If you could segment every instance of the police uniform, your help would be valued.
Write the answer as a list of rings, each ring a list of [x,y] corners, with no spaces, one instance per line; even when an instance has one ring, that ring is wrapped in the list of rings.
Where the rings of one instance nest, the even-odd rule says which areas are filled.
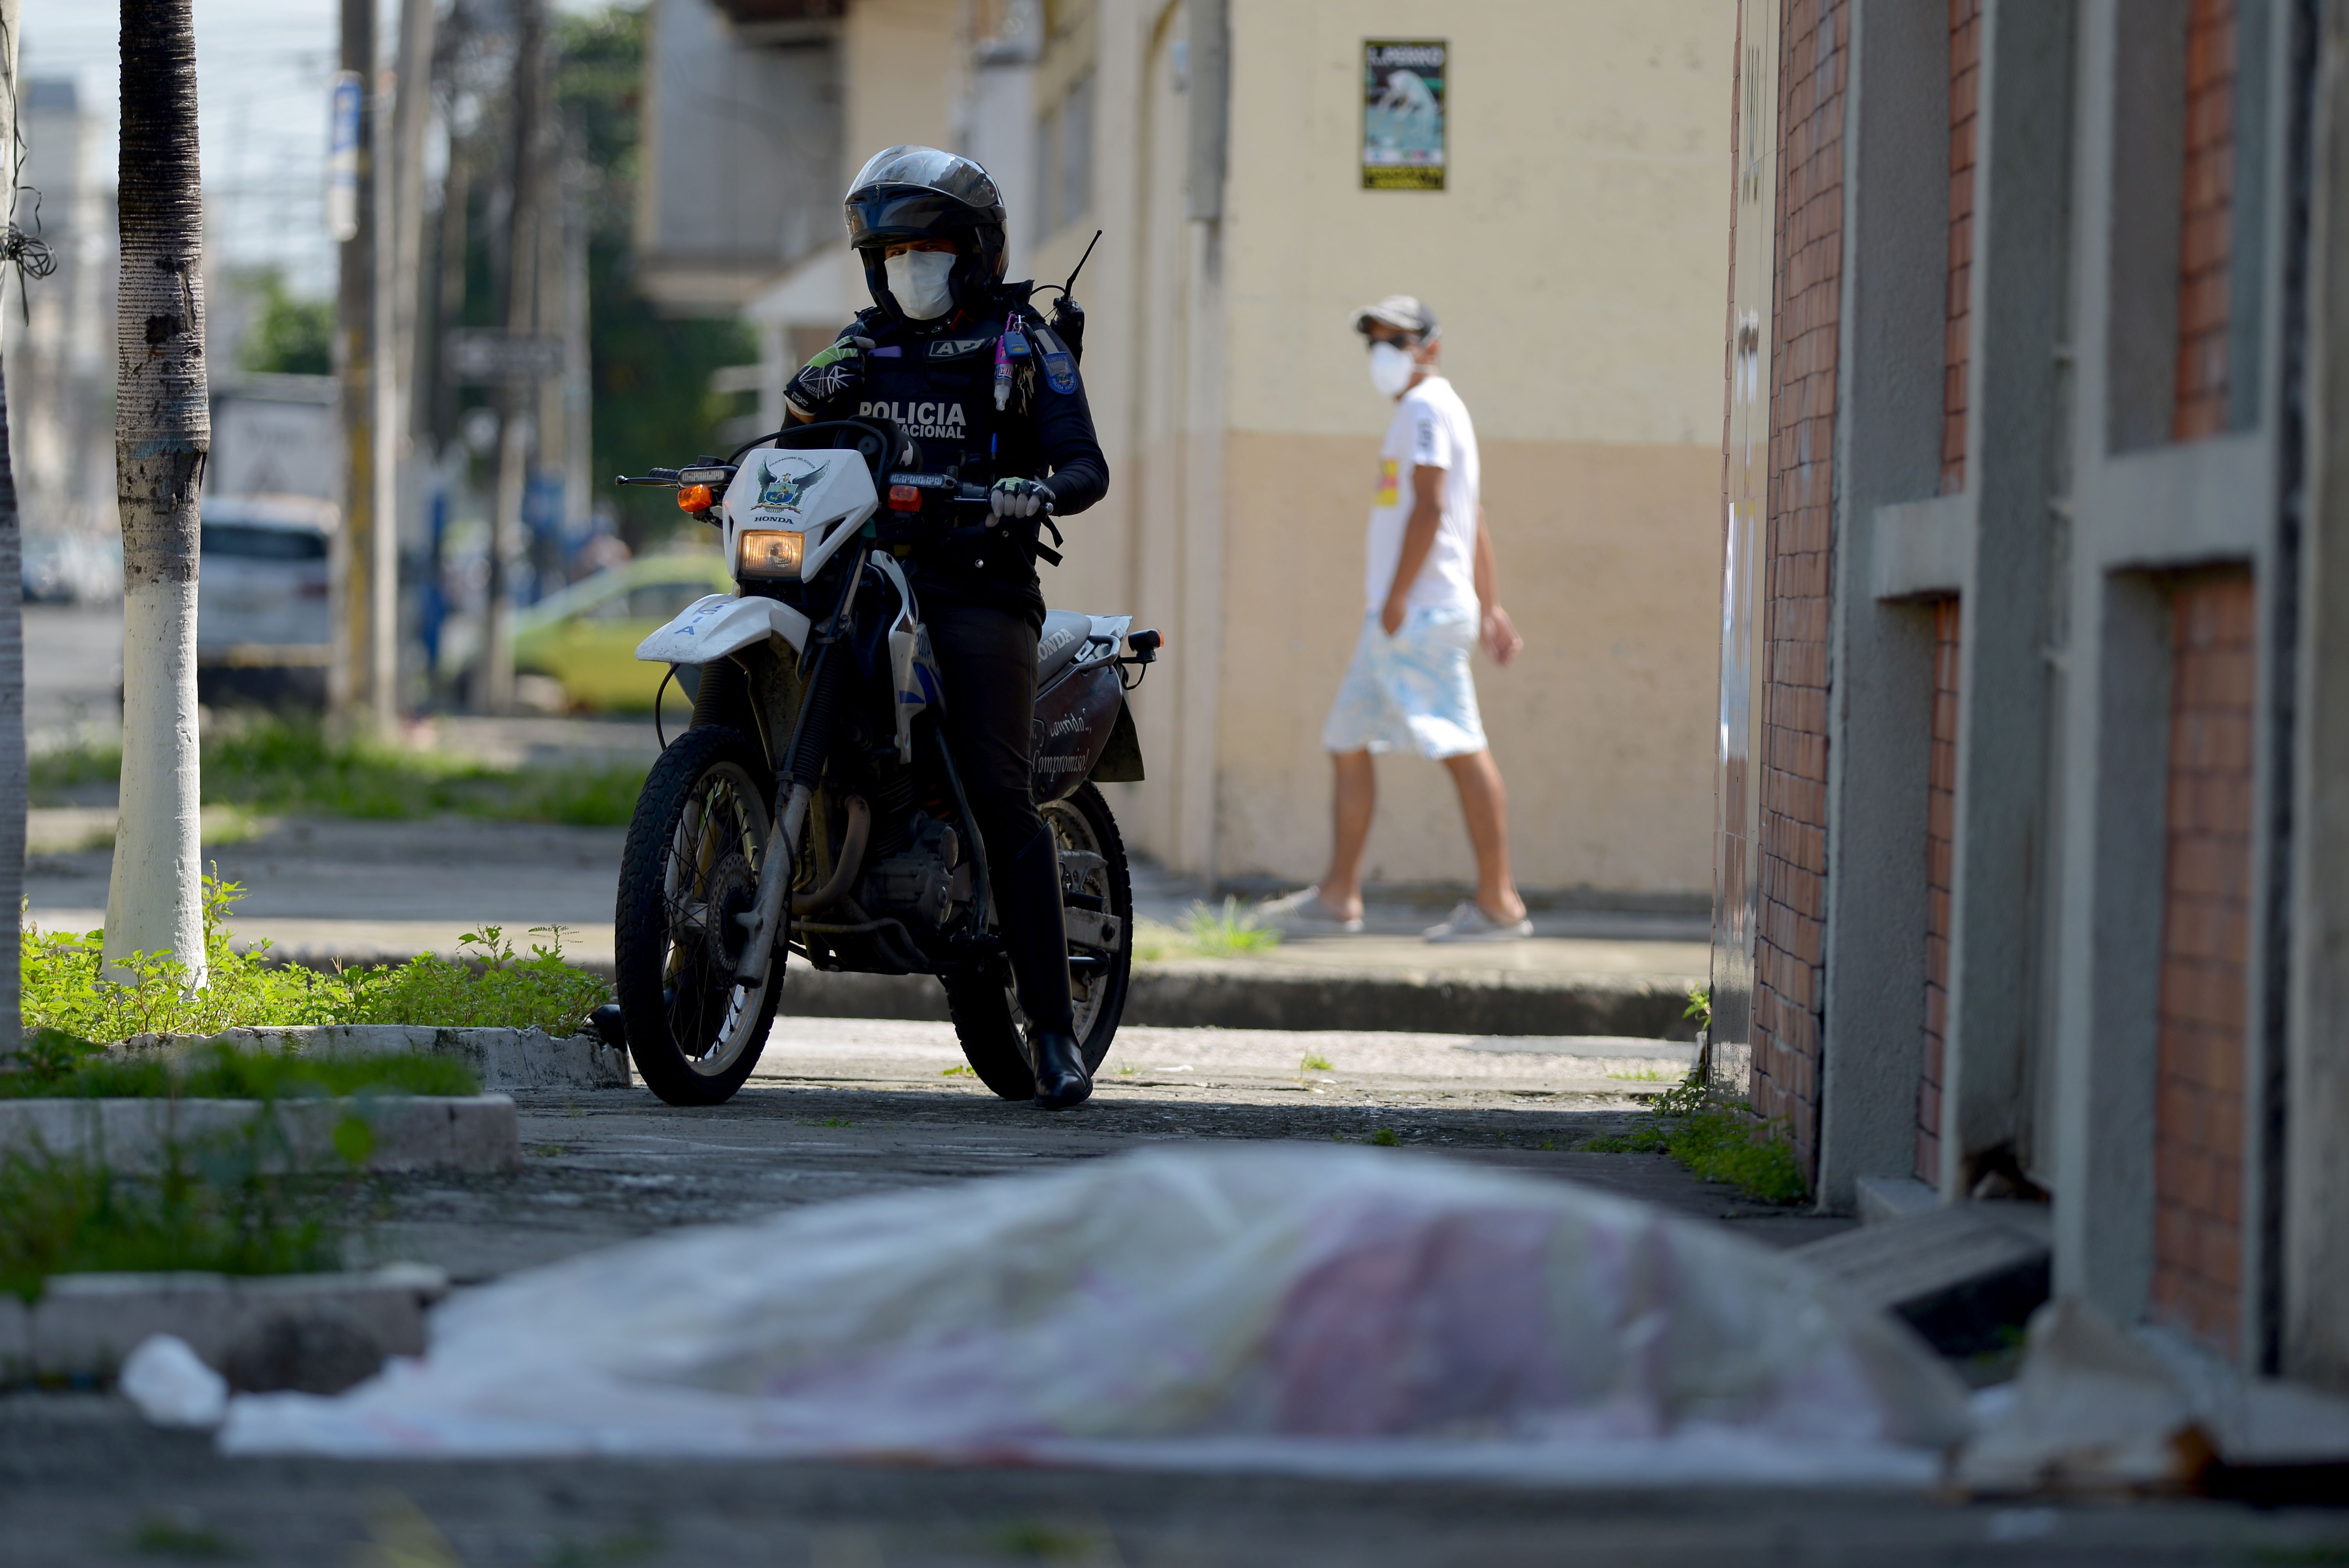
[[[944,727],[997,880],[999,902],[1015,968],[1033,975],[1057,965],[1061,984],[1021,984],[1022,1007],[1040,1027],[1072,1026],[1052,851],[1032,797],[1032,729],[1039,638],[1045,609],[1037,573],[1035,521],[999,518],[982,539],[901,546],[945,686]],[[1028,284],[1000,286],[981,315],[958,312],[941,323],[911,323],[874,309],[861,314],[849,331],[868,338],[862,384],[811,409],[817,419],[860,418],[894,421],[920,447],[924,469],[986,487],[1003,478],[1047,478],[1060,517],[1083,511],[1106,492],[1109,475],[1073,361],[1046,369],[1047,344],[1066,353],[1028,303]],[[1008,320],[1026,341],[1005,409],[995,408],[996,354]],[[1022,939],[1040,951],[1023,966]],[[1040,905],[1050,884],[1050,922]]]

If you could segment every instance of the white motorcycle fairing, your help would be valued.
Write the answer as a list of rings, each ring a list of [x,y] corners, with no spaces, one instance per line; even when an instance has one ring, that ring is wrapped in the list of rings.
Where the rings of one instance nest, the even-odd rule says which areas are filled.
[[[759,448],[746,453],[720,503],[725,522],[724,547],[730,562],[738,562],[740,533],[748,529],[801,532],[805,537],[800,580],[813,581],[827,561],[878,508],[879,497],[864,459],[853,449]]]
[[[642,642],[634,655],[639,661],[678,665],[702,665],[779,635],[798,653],[803,652],[811,621],[798,610],[770,598],[714,594],[700,599]]]

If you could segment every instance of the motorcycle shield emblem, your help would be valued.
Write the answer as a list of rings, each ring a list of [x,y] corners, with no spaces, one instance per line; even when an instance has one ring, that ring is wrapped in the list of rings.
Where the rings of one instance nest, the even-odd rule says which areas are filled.
[[[755,504],[761,509],[771,508],[784,511],[796,511],[811,482],[822,471],[807,464],[805,459],[785,459],[780,461],[771,459],[763,469],[761,486]]]

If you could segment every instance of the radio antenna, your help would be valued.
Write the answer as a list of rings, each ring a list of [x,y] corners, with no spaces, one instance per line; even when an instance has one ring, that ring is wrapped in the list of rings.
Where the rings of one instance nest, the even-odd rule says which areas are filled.
[[[1074,281],[1089,259],[1103,231],[1097,229],[1094,235],[1088,244],[1079,262],[1061,289],[1065,298],[1072,288]]]

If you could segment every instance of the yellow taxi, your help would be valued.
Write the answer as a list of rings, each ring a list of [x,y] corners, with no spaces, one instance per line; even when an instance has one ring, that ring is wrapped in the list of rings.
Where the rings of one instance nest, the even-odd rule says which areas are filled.
[[[515,670],[543,675],[560,682],[571,707],[599,711],[649,711],[667,668],[636,661],[634,653],[644,638],[704,595],[732,593],[734,585],[721,556],[714,552],[652,554],[604,569],[517,613],[513,627]]]

